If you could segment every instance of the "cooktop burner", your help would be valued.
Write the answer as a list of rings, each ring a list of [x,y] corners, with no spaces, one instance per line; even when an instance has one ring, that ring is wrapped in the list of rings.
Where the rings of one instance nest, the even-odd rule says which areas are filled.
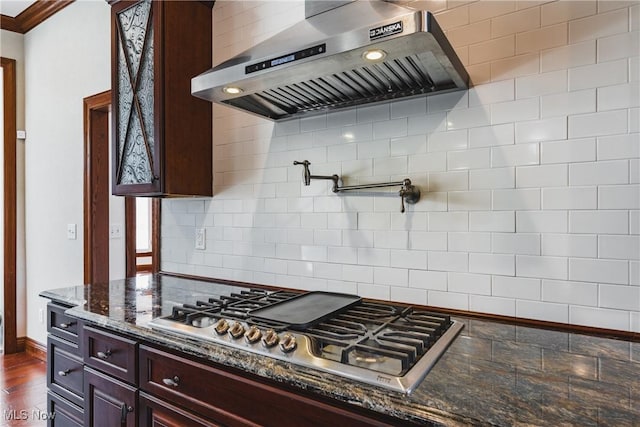
[[[318,322],[302,328],[282,322],[262,319],[252,315],[253,311],[285,303],[306,294],[287,291],[272,292],[252,289],[189,304],[175,306],[171,315],[155,319],[150,323],[153,328],[192,338],[218,343],[317,369],[394,390],[409,393],[419,384],[463,327],[461,323],[451,320],[449,316],[419,309],[386,303],[362,301],[331,314]]]

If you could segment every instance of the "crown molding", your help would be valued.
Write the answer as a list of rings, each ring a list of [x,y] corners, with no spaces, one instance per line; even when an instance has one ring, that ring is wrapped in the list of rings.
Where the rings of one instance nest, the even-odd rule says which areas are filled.
[[[75,0],[38,0],[14,18],[4,15],[0,15],[0,28],[6,30],[22,34],[26,33],[47,19],[73,2]]]

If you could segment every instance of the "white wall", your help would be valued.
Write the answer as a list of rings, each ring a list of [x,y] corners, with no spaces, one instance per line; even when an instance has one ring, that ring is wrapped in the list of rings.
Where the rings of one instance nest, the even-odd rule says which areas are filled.
[[[25,35],[26,124],[28,135],[26,146],[26,210],[27,308],[27,336],[42,343],[46,342],[46,325],[38,321],[38,310],[46,308],[46,301],[38,296],[41,291],[58,287],[83,284],[83,98],[110,89],[110,7],[105,1],[76,1]],[[66,230],[69,223],[77,223],[77,240],[67,240]]]
[[[26,271],[25,248],[25,224],[24,220],[25,204],[25,148],[24,141],[18,140],[16,144],[16,301],[17,307],[26,307]],[[16,125],[18,130],[25,128],[25,83],[24,71],[25,67],[24,54],[24,35],[0,29],[0,56],[16,60]],[[19,310],[16,314],[16,330],[18,338],[26,335],[26,314]]]
[[[471,75],[475,87],[465,92],[388,103],[275,124],[225,107],[214,107],[214,198],[209,200],[163,200],[162,235],[162,266],[163,270],[298,288],[351,292],[367,297],[636,332],[640,332],[640,191],[638,70],[640,5],[631,1],[482,1],[476,2],[433,0],[414,4],[432,9]],[[301,2],[217,2],[214,8],[214,62],[218,62],[302,18]],[[359,180],[372,182],[409,177],[423,190],[422,200],[400,215],[398,198],[333,195],[324,181],[301,186],[301,168],[290,164],[294,160],[310,159],[313,174],[342,174],[350,184]],[[207,229],[207,249],[194,251],[194,232],[199,226]]]

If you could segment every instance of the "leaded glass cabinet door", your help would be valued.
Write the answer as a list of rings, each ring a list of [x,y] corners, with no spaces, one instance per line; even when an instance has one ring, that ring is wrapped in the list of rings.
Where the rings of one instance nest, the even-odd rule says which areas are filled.
[[[160,161],[154,121],[156,96],[154,82],[155,69],[154,46],[154,6],[152,0],[143,0],[136,2],[123,2],[114,14],[113,26],[114,46],[114,99],[115,136],[114,140],[113,194],[154,194],[160,191]]]

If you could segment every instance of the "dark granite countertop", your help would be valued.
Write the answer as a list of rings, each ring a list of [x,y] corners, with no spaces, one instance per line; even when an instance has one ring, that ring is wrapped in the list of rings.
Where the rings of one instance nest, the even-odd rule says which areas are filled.
[[[190,341],[152,330],[147,325],[152,318],[169,314],[174,304],[192,302],[201,297],[238,291],[239,287],[161,275],[145,276],[98,285],[90,285],[43,291],[41,296],[77,307],[67,310],[68,314],[109,329],[126,333],[147,341],[280,382],[349,404],[395,417],[399,422],[408,421],[420,424],[453,425],[512,425],[640,426],[640,343],[507,324],[462,317],[455,317],[466,325],[456,340],[416,390],[409,396],[323,373],[219,345]]]

